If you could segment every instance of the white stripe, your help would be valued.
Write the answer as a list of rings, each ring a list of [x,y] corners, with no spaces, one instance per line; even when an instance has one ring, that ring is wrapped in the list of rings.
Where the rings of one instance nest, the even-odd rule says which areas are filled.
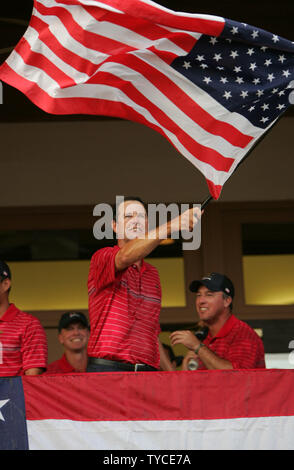
[[[56,95],[56,91],[59,87],[59,84],[52,78],[48,75],[43,70],[31,65],[27,65],[23,60],[21,56],[14,50],[10,55],[6,61],[9,66],[17,73],[24,78],[38,84],[38,86],[50,96],[54,97]]]
[[[80,83],[85,81],[89,79],[89,75],[80,72],[62,60],[50,49],[46,45],[46,44],[41,41],[36,30],[29,26],[27,30],[24,35],[24,37],[30,45],[32,51],[41,54],[54,64],[57,67],[66,74],[73,79],[76,83]]]
[[[165,25],[158,24],[158,26],[170,32],[187,34],[188,35],[192,37],[197,40],[198,40],[201,38],[202,34],[200,33],[175,28],[169,27]]]
[[[52,33],[64,48],[85,59],[95,64],[99,64],[110,56],[96,50],[91,49],[84,46],[73,38],[68,32],[68,31],[58,17],[49,15],[43,15],[38,12],[34,8],[33,15],[39,18],[48,24],[50,32]]]
[[[86,6],[91,6],[100,7],[106,10],[108,10],[117,13],[123,13],[123,12],[117,9],[97,0],[80,0],[80,3],[85,5]],[[47,6],[50,7],[54,2],[51,0],[35,0],[39,3],[42,3]],[[60,4],[58,4],[56,5],[64,7],[64,5]]]
[[[186,55],[188,51],[186,51],[167,39],[155,41],[147,38],[122,26],[120,26],[110,22],[101,20],[98,21],[79,5],[62,5],[62,8],[70,12],[74,20],[86,31],[103,36],[103,37],[114,40],[133,48],[146,49],[154,45],[160,44],[160,50],[171,52],[177,55]],[[52,23],[55,23],[56,16],[47,16],[46,19]],[[54,6],[61,6],[61,5],[51,0],[50,3]],[[43,4],[47,3],[46,0],[39,0],[39,3]]]
[[[27,425],[30,450],[148,450],[277,450],[294,450],[293,436],[294,416],[283,417],[267,417],[205,420],[127,421],[108,421],[86,422],[66,420],[45,420],[27,421]]]

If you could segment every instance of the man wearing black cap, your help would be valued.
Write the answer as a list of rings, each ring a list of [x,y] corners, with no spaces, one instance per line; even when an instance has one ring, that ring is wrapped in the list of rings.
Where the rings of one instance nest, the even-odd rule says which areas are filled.
[[[37,375],[41,374],[47,367],[47,340],[45,332],[39,320],[30,314],[21,311],[13,304],[9,302],[9,294],[11,287],[11,272],[8,265],[3,261],[0,260],[0,376],[2,376]]]
[[[87,347],[89,338],[90,330],[87,318],[82,312],[67,312],[62,315],[60,319],[58,329],[59,333],[58,338],[61,345],[62,343],[64,350],[64,354],[60,359],[49,364],[47,370],[46,374],[57,373],[63,374],[67,373],[84,372],[86,371],[88,363]]]
[[[235,317],[232,313],[232,303],[234,296],[234,287],[232,282],[227,276],[217,273],[212,273],[199,280],[193,281],[190,286],[190,290],[196,293],[196,308],[200,321],[204,323],[208,328],[208,335],[202,342],[190,331],[176,331],[171,334],[171,343],[173,346],[177,344],[182,344],[190,350],[183,363],[183,369],[187,369],[189,360],[196,359],[198,363],[198,369],[246,369],[265,368],[264,351],[263,344],[261,340],[255,332],[249,325]]]

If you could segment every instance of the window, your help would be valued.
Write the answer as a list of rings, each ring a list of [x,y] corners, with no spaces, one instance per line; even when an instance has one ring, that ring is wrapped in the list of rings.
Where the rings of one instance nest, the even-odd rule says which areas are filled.
[[[294,299],[293,292],[294,270],[294,203],[290,201],[273,202],[235,203],[224,203],[219,210],[219,227],[221,241],[218,245],[223,247],[221,267],[234,282],[236,290],[236,299],[234,299],[234,309],[238,316],[246,320],[261,319],[284,319],[293,318],[294,313],[293,309]]]
[[[115,244],[114,240],[95,240],[91,229],[71,229],[59,230],[53,229],[51,230],[19,230],[1,231],[0,236],[0,259],[7,261],[12,271],[13,283],[10,298],[18,307],[26,311],[87,310],[88,306],[87,283],[90,259],[97,249]],[[163,243],[148,257],[147,261],[154,265],[159,271],[162,287],[162,307],[184,307],[186,303],[184,276],[184,263],[180,241],[172,240],[171,243]]]
[[[243,268],[245,299],[246,304],[261,305],[294,305],[294,224],[292,223],[268,223],[260,224],[252,223],[250,224],[242,224],[242,238]]]

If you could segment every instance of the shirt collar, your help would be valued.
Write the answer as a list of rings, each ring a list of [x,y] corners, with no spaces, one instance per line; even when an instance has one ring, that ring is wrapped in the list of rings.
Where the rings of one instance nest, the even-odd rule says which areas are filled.
[[[68,361],[64,353],[62,357],[60,358],[59,363],[61,367],[64,372],[74,372],[75,370]]]
[[[211,337],[210,332],[209,335],[208,334],[210,340],[212,340],[216,338],[221,338],[227,336],[230,332],[238,320],[237,319],[232,313],[225,323],[219,331],[215,336]]]
[[[130,268],[137,270],[141,275],[147,268],[148,270],[148,265],[144,260],[143,258],[141,261],[141,265],[138,269],[138,266],[135,264],[130,265],[129,268],[132,267]]]
[[[0,319],[0,321],[6,322],[11,321],[12,321],[18,313],[19,311],[15,306],[14,304],[10,304],[9,307]]]

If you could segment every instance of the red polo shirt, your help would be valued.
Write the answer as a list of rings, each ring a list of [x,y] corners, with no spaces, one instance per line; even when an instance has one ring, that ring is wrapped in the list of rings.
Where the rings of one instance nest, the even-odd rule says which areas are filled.
[[[144,261],[139,270],[135,264],[118,273],[115,269],[115,257],[120,248],[116,246],[100,249],[94,254],[91,260],[88,282],[89,306],[89,313],[91,332],[88,347],[88,356],[132,363],[144,363],[159,369],[159,359],[158,336],[160,331],[159,320],[161,305],[161,287],[158,273],[155,267]]]
[[[238,319],[232,314],[218,333],[213,337],[209,334],[203,342],[208,347],[220,357],[231,362],[234,369],[250,369],[265,368],[265,364],[264,347],[261,339],[249,325]],[[199,358],[199,369],[206,369],[206,368]]]
[[[64,353],[63,355],[60,359],[53,362],[48,365],[47,369],[46,374],[62,374],[78,372],[71,365],[68,361]]]
[[[24,374],[25,371],[32,368],[47,368],[47,340],[45,332],[39,320],[30,314],[23,312],[16,308],[14,304],[10,304],[9,308],[0,319],[0,376],[16,376]]]

